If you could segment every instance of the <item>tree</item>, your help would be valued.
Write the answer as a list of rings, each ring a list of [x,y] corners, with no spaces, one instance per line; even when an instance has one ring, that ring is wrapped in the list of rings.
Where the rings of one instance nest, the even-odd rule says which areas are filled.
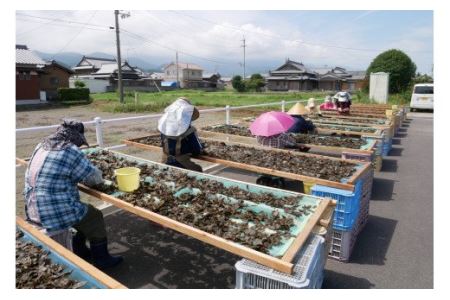
[[[232,78],[232,86],[236,91],[241,92],[245,92],[246,88],[246,86],[242,79],[243,78],[239,75],[237,75]]]
[[[74,84],[76,88],[84,88],[86,86],[84,82],[79,80],[76,80]]]
[[[391,49],[380,54],[372,61],[367,70],[366,73],[369,77],[371,72],[385,72],[389,73],[389,91],[392,93],[396,93],[401,92],[409,88],[410,84],[415,76],[416,68],[415,64],[408,55],[401,51],[396,49]]]
[[[265,81],[262,75],[256,73],[251,75],[250,80],[245,81],[246,89],[249,90],[254,90],[258,92],[260,92],[263,86],[264,88],[265,84]]]
[[[416,77],[413,80],[413,84],[424,83],[433,83],[433,78],[427,74],[423,74],[417,73]]]

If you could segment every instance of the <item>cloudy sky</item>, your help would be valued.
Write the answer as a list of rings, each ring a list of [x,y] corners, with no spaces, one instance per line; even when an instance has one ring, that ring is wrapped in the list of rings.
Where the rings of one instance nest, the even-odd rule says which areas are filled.
[[[247,72],[265,72],[282,64],[287,57],[314,67],[327,66],[342,66],[352,70],[365,70],[375,56],[382,51],[393,48],[401,49],[408,54],[417,65],[419,72],[431,74],[433,60],[433,11],[130,11],[130,16],[120,20],[122,57],[138,57],[158,66],[174,60],[175,50],[179,50],[179,61],[197,63],[203,66],[209,71],[238,74],[242,72],[243,53],[242,42],[244,36],[246,41],[246,56]],[[114,11],[86,11],[16,11],[16,43],[27,44],[30,49],[53,54],[69,52],[88,54],[100,52],[115,55],[115,31],[108,28],[114,25]]]

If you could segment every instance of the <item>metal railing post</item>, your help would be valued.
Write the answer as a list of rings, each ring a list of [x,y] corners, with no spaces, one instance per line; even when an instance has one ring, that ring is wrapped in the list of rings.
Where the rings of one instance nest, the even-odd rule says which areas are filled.
[[[281,111],[284,112],[285,112],[285,106],[286,102],[287,101],[283,100],[281,102]]]
[[[230,123],[230,106],[228,105],[227,104],[225,108],[226,112],[226,125],[229,125]]]
[[[102,125],[102,121],[100,117],[96,117],[94,118],[95,124],[96,132],[97,144],[100,146],[98,147],[103,147],[104,145],[103,138]]]

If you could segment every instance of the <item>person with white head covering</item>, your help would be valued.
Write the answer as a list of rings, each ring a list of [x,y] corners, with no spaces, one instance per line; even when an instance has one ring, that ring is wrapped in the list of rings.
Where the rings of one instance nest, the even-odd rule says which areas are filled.
[[[201,166],[191,161],[191,157],[194,157],[200,154],[203,148],[196,133],[196,129],[191,124],[191,122],[199,118],[199,112],[191,103],[187,98],[180,97],[165,109],[164,114],[158,121],[158,129],[161,134],[161,143],[163,150],[162,162],[166,164],[195,171],[202,172]]]
[[[306,109],[308,110],[309,114],[320,114],[320,110],[318,106],[317,106],[315,102],[315,98],[309,98],[307,104]]]
[[[340,115],[341,114],[349,114],[350,112],[351,100],[351,96],[348,92],[344,91],[343,91],[336,93],[334,97],[333,97],[335,100],[335,104]]]

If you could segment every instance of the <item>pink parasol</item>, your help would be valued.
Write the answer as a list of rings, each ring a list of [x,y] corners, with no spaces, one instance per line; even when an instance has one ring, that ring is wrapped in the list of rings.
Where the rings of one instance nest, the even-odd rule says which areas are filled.
[[[253,135],[260,136],[267,136],[265,137],[271,136],[285,132],[293,125],[295,121],[293,117],[283,112],[272,111],[265,113],[261,114],[250,126],[250,130]]]

